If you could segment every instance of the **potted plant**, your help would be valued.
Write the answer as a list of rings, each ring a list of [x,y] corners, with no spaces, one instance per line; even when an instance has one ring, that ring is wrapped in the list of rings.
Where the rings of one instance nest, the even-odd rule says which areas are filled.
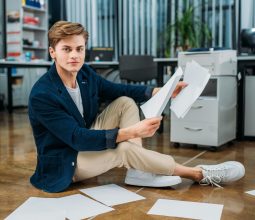
[[[167,45],[166,53],[166,57],[170,57],[170,50],[171,46],[175,46],[174,47],[177,52],[181,50],[185,51],[185,50],[196,47],[201,47],[206,45],[202,45],[203,39],[207,42],[211,40],[211,32],[206,24],[202,22],[200,17],[194,15],[195,6],[190,6],[186,8],[186,9],[183,13],[178,15],[176,20],[175,23],[171,24],[168,25],[166,31],[166,47]],[[176,39],[178,40],[172,39],[172,33],[177,33],[178,38]],[[177,44],[174,43],[177,42]]]

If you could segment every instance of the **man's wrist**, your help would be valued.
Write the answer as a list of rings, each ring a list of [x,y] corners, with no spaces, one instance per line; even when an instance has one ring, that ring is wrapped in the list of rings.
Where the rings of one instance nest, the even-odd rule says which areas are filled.
[[[118,133],[116,141],[117,143],[131,139],[136,138],[135,132],[132,129],[128,128],[121,128],[123,129],[119,129],[118,132]]]

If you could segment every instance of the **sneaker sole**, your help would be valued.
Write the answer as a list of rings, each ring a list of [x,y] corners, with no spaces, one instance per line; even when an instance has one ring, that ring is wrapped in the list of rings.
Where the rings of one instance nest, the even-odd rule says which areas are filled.
[[[145,180],[140,180],[136,178],[129,177],[125,179],[125,184],[137,186],[152,187],[169,187],[175,185],[180,184],[182,181],[180,177],[179,178],[177,177],[173,180],[172,181],[167,183],[168,184],[164,183],[154,183],[148,184],[143,181]]]

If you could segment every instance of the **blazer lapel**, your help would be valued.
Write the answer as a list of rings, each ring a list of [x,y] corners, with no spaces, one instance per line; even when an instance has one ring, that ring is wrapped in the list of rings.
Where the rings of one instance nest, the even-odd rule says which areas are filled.
[[[53,84],[55,84],[58,93],[60,97],[64,102],[67,107],[67,111],[74,116],[74,117],[82,127],[85,127],[83,116],[80,113],[77,107],[71,97],[62,81],[57,72],[55,64],[53,64],[49,71]]]
[[[90,103],[89,99],[90,95],[89,90],[88,78],[85,73],[81,70],[78,73],[77,77],[77,81],[79,85],[81,94],[83,107],[84,111],[84,117],[85,121],[87,117],[85,117],[87,114],[87,116],[90,115]]]

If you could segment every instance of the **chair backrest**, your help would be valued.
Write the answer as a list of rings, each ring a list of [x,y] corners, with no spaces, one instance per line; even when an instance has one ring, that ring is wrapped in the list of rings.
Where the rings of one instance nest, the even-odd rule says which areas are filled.
[[[128,81],[137,82],[145,82],[151,80],[156,79],[157,75],[157,63],[153,61],[153,56],[145,55],[124,55],[119,57],[119,62],[120,78]]]

